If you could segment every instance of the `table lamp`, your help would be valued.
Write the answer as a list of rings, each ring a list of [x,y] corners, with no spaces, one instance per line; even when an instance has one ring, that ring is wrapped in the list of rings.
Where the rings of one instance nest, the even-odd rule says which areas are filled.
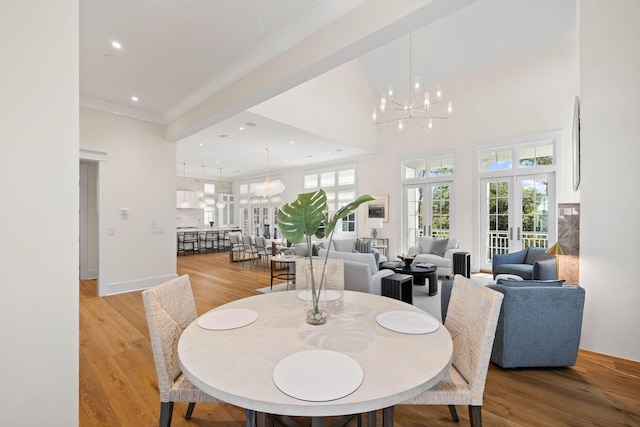
[[[566,252],[559,242],[556,242],[553,246],[546,251],[547,254],[551,254],[555,255],[556,259],[556,279],[560,278],[559,277],[559,256],[564,255],[566,255]]]
[[[381,218],[368,218],[367,221],[367,227],[371,229],[371,233],[372,239],[376,239],[378,234],[377,228],[378,229],[384,228],[383,227],[383,219]]]

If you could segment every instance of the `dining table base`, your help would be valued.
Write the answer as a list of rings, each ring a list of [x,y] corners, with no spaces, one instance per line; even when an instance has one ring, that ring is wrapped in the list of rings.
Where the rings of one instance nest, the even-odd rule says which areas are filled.
[[[302,427],[292,416],[286,416],[267,414],[245,409],[246,417],[246,427],[274,427],[277,418],[278,423],[287,427]],[[355,418],[366,414],[365,427],[376,427],[377,423],[377,418],[375,410],[364,414],[357,414],[338,417],[339,419],[333,421],[330,427],[341,427],[345,426]],[[383,408],[383,427],[392,427],[394,422],[394,407]],[[311,417],[311,427],[324,427],[324,417]],[[362,420],[358,420],[358,426],[362,425]]]

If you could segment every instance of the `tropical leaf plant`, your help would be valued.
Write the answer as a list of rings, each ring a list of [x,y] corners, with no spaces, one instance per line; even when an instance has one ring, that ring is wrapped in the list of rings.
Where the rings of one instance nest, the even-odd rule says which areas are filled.
[[[311,286],[313,310],[314,315],[319,313],[318,305],[322,286],[324,282],[324,268],[319,283],[316,287],[316,281],[314,276],[312,250],[312,237],[324,238],[328,235],[328,246],[324,261],[326,265],[335,228],[338,222],[355,210],[364,203],[375,199],[368,195],[364,195],[340,208],[333,216],[329,215],[327,208],[327,199],[325,191],[321,189],[315,192],[299,194],[296,200],[281,207],[277,216],[278,225],[282,235],[292,243],[297,244],[305,242],[308,250],[309,258],[309,268],[311,272]]]

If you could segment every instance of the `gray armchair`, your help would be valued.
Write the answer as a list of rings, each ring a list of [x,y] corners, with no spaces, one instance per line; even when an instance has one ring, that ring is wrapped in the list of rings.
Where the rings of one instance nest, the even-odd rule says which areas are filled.
[[[519,276],[526,280],[552,280],[556,279],[556,260],[554,255],[546,254],[546,248],[529,247],[521,251],[505,254],[495,254],[492,258],[492,271],[494,279],[499,274],[511,274]]]
[[[531,367],[555,367],[575,365],[579,346],[585,296],[585,290],[578,286],[558,286],[562,281],[505,281],[499,280],[497,284],[488,286],[504,295],[491,357],[492,362],[504,368]]]

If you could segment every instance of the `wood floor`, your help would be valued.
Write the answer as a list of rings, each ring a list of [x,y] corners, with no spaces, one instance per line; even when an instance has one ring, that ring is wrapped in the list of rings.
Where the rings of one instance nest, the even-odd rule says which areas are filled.
[[[95,281],[81,281],[80,287],[80,425],[84,427],[95,426],[154,426],[158,424],[159,404],[156,374],[140,292],[97,298]],[[487,379],[482,413],[484,426],[640,426],[640,364],[581,350],[576,367],[571,368],[506,370],[491,365]],[[266,271],[229,263],[228,253],[182,256],[178,258],[177,274],[189,274],[199,314],[232,300],[258,294],[255,289],[269,285],[269,275]],[[228,427],[244,425],[244,413],[242,409],[226,404],[197,404],[191,421],[183,419],[186,404],[176,403],[172,426],[213,426]],[[470,426],[466,408],[459,407],[460,424],[453,423],[446,407],[420,407],[399,405],[395,411],[395,426],[404,427],[433,426]],[[304,425],[309,425],[307,420],[299,420]],[[377,420],[381,426],[381,412]]]

